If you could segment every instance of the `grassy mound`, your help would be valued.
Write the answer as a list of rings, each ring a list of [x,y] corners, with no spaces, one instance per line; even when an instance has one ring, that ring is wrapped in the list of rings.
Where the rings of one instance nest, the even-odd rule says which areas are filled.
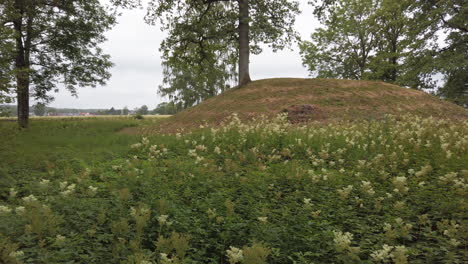
[[[216,125],[233,113],[237,113],[242,120],[248,120],[264,115],[269,117],[274,116],[293,105],[311,104],[321,113],[315,119],[330,121],[348,119],[370,119],[379,118],[386,114],[415,114],[423,116],[430,116],[452,118],[464,118],[468,116],[467,111],[460,107],[423,92],[381,82],[371,81],[360,81],[325,79],[305,79],[281,78],[255,81],[246,86],[228,91],[218,96],[211,98],[196,106],[180,113],[167,120],[163,127],[167,130],[176,130],[180,128],[193,128],[205,123]]]

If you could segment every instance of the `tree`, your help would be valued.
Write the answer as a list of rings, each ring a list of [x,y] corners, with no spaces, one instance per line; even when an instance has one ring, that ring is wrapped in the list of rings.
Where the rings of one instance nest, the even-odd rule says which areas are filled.
[[[315,12],[324,26],[311,35],[313,41],[304,41],[299,44],[304,65],[308,67],[309,71],[316,74],[320,78],[366,79],[369,72],[369,58],[376,45],[377,39],[375,20],[374,14],[375,14],[377,7],[374,0],[364,0],[360,1],[352,0],[342,0],[344,1],[329,2],[326,10],[323,6],[317,5]]]
[[[129,114],[129,110],[127,106],[125,106],[122,111],[122,115],[128,115]]]
[[[34,114],[37,116],[44,116],[46,113],[46,105],[43,103],[36,103],[34,107]]]
[[[62,84],[75,96],[78,87],[102,85],[111,77],[108,70],[112,65],[108,55],[103,54],[98,45],[105,41],[104,32],[111,28],[115,23],[115,13],[101,5],[99,0],[89,0],[85,1],[75,0],[66,1],[44,0],[29,1],[21,0],[2,0],[0,4],[0,36],[2,52],[0,59],[0,91],[11,91],[14,87],[18,108],[18,120],[20,127],[28,128],[29,112],[29,100],[30,96],[47,101],[52,99],[47,95],[47,91],[56,90],[58,82]],[[34,92],[30,95],[30,88]],[[4,50],[5,46],[9,47]]]
[[[112,107],[107,111],[108,116],[109,115],[118,115],[118,111],[114,109],[116,108]]]
[[[142,107],[138,109],[137,114],[142,115],[147,115],[149,111],[148,108],[148,106],[144,105]]]
[[[320,77],[329,78],[368,79],[381,80],[415,88],[429,88],[433,83],[425,70],[427,59],[427,47],[434,31],[425,17],[414,16],[415,9],[411,0],[331,0],[318,3],[314,3],[316,13],[324,26],[312,34],[312,41],[303,41],[300,46],[304,64],[308,67],[310,72]]]
[[[161,95],[170,95],[176,103],[180,101],[185,102],[185,108],[228,88],[227,84],[236,74],[235,64],[237,64],[237,79],[239,87],[251,81],[249,69],[249,63],[250,53],[259,54],[261,50],[259,44],[264,43],[270,45],[274,50],[281,49],[290,43],[296,36],[293,26],[296,16],[299,12],[297,1],[279,0],[275,1],[263,0],[190,0],[186,1],[178,0],[151,0],[146,19],[149,24],[155,24],[158,20],[162,25],[162,29],[168,31],[168,36],[161,46],[165,69],[164,85],[159,88]],[[190,101],[194,96],[196,100]]]
[[[438,32],[442,32],[445,34],[433,34],[434,38],[439,39],[436,43],[444,43],[441,45],[434,45],[428,57],[432,58],[430,66],[427,71],[433,74],[441,73],[444,77],[445,83],[438,90],[438,94],[460,105],[468,105],[468,54],[468,2],[463,0],[447,0],[443,1],[435,0],[415,0],[412,6],[417,10],[416,16],[424,18]],[[440,36],[446,36],[445,39],[440,40]]]

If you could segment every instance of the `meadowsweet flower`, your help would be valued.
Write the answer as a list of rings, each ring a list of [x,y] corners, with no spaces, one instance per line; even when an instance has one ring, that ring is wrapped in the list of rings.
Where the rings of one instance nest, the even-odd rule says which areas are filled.
[[[320,216],[321,212],[321,210],[316,210],[318,211],[314,211],[311,213],[312,217],[317,218]]]
[[[407,250],[405,246],[401,245],[403,246],[395,246],[394,249],[393,253],[391,256],[393,260],[396,264],[407,264],[407,258],[406,254]]]
[[[375,193],[371,184],[371,182],[367,181],[363,181],[360,183],[362,183],[361,187],[364,192],[370,195],[374,195]]]
[[[258,217],[257,219],[261,222],[266,223],[268,219],[268,217]]]
[[[353,239],[353,234],[346,232],[344,233],[340,231],[333,231],[334,239],[333,237],[333,242],[335,242],[336,249],[339,251],[342,251],[349,250],[350,246],[351,246],[351,242]]]
[[[50,182],[50,180],[42,179],[40,183],[39,181],[39,185],[42,187],[47,187]]]
[[[171,263],[173,262],[172,259],[171,260],[168,256],[168,254],[164,253],[160,253],[161,260],[163,264]]]
[[[62,190],[66,188],[68,184],[68,182],[66,181],[62,182],[60,182],[59,185],[60,189]]]
[[[173,223],[169,221],[167,221],[169,217],[168,215],[159,215],[161,216],[157,217],[157,221],[158,221],[160,225],[167,225],[169,226]]]
[[[461,243],[461,242],[453,238],[451,240],[450,238],[449,244],[455,247],[458,247]]]
[[[15,258],[20,258],[24,256],[24,252],[22,251],[13,251],[15,252],[11,252],[9,255],[10,257]]]
[[[6,206],[0,205],[0,214],[6,214],[11,213],[12,209]]]
[[[30,203],[38,200],[37,199],[34,195],[30,194],[32,195],[30,195],[26,197],[22,198],[24,202],[25,201],[26,203]]]
[[[60,244],[64,242],[66,238],[66,237],[59,234],[56,236],[55,242],[58,244]]]
[[[409,188],[405,185],[407,185],[407,178],[403,176],[399,176],[401,177],[395,177],[392,181],[395,187],[394,192],[400,193],[404,193],[408,192]]]
[[[304,198],[303,201],[305,205],[309,205],[310,207],[311,203],[311,198]]]
[[[386,244],[384,244],[381,250],[377,250],[372,253],[371,252],[371,256],[375,261],[382,262],[380,261],[386,262],[390,259],[392,255],[391,252],[392,251],[394,247],[393,246],[389,246]]]
[[[243,254],[243,250],[240,249],[232,246],[231,245],[230,249],[226,250],[228,259],[230,264],[240,263],[244,259]]]
[[[132,149],[136,149],[142,147],[142,144],[140,143],[137,143],[133,144],[129,147]]]
[[[214,153],[219,154],[217,155],[221,154],[221,151],[219,147],[217,145],[214,149]]]
[[[341,199],[343,200],[347,199],[349,195],[353,189],[353,186],[352,185],[348,185],[348,186],[341,189],[337,191]]]
[[[94,196],[96,193],[98,189],[98,187],[90,186],[89,185],[88,190],[89,194],[92,196]]]
[[[15,213],[19,215],[20,215],[24,214],[25,210],[25,207],[21,206],[15,208]]]

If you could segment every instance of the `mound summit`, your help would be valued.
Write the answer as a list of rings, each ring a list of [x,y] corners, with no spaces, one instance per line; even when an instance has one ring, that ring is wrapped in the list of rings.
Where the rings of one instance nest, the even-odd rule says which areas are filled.
[[[185,110],[167,119],[162,125],[164,130],[173,131],[183,128],[194,128],[206,123],[210,125],[217,125],[233,113],[237,113],[242,120],[249,120],[263,115],[269,117],[277,116],[280,112],[299,113],[299,119],[304,119],[305,114],[307,120],[331,121],[338,120],[370,119],[379,118],[387,114],[399,115],[404,114],[413,114],[438,117],[464,119],[468,117],[468,111],[461,107],[421,91],[401,87],[378,81],[367,81],[324,79],[277,78],[254,81],[245,86],[233,89],[211,98],[191,108]]]

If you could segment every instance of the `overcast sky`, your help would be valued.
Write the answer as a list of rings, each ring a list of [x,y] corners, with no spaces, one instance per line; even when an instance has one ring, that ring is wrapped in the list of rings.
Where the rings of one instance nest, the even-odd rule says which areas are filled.
[[[112,76],[106,86],[94,88],[82,88],[78,90],[78,98],[73,97],[65,89],[54,95],[56,99],[49,106],[63,108],[103,108],[107,109],[111,107],[120,108],[126,106],[131,109],[145,105],[152,109],[159,103],[168,100],[157,95],[157,87],[162,81],[162,71],[160,54],[158,50],[160,43],[166,35],[159,30],[159,26],[148,26],[143,20],[146,10],[124,10],[118,20],[118,24],[112,30],[107,33],[108,41],[102,46],[105,52],[111,55],[111,60],[116,64],[111,70]],[[278,77],[300,77],[305,78],[309,75],[302,64],[297,45],[292,45],[292,50],[286,50],[273,53],[269,48],[265,48],[263,54],[251,56],[250,74],[253,80]],[[299,0],[302,14],[297,17],[295,26],[302,38],[308,39],[312,31],[318,24],[312,13],[312,8],[307,4],[307,0]]]

